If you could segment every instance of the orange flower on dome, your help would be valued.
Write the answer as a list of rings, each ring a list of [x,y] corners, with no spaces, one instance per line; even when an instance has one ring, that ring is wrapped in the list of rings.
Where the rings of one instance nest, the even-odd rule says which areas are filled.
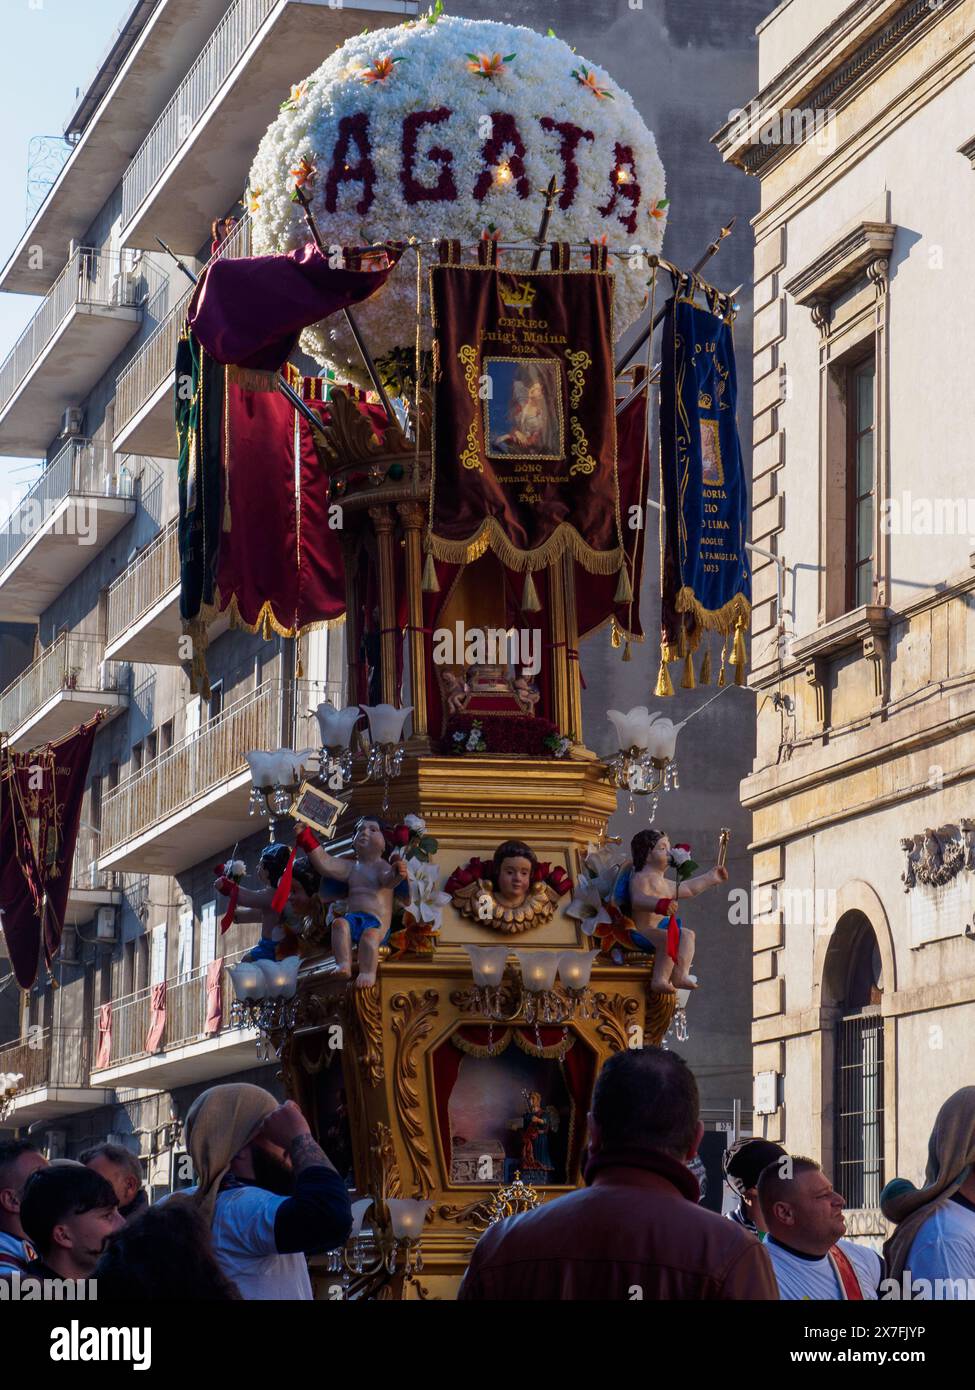
[[[304,156],[297,166],[289,171],[294,183],[295,188],[301,188],[311,181],[317,172],[316,166],[312,162],[309,157]]]
[[[300,83],[291,85],[289,99],[282,103],[280,109],[283,110],[292,111],[296,109],[307,93],[309,87],[309,83],[308,79],[304,79]]]
[[[392,74],[396,63],[403,61],[400,57],[393,57],[388,55],[382,58],[374,60],[370,67],[361,70],[361,76],[363,81],[368,84],[386,81]]]
[[[589,89],[599,100],[614,99],[612,93],[598,85],[594,72],[588,69],[583,64],[577,69],[572,70],[572,74],[580,84]]]
[[[650,216],[658,220],[663,218],[670,203],[670,199],[662,198],[657,200],[649,210]]]
[[[507,64],[514,60],[516,54],[512,53],[503,57],[499,52],[492,55],[485,53],[467,53],[467,67],[469,72],[486,79],[499,75],[505,70]]]
[[[259,211],[260,207],[260,201],[263,191],[260,187],[256,189],[248,189],[245,196],[248,212],[253,215]]]
[[[604,247],[608,246],[608,239],[607,234],[604,233],[600,238],[593,238],[591,244],[595,247],[603,246]],[[612,265],[613,263],[613,257],[608,255],[606,261],[607,266]]]

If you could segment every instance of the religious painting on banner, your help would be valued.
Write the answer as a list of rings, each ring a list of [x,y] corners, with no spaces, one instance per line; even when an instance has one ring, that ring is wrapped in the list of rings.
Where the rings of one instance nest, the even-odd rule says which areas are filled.
[[[430,271],[434,337],[434,434],[430,548],[436,560],[465,565],[490,548],[509,571],[537,571],[567,552],[589,573],[609,575],[626,568],[619,508],[613,360],[613,276],[605,272],[605,256],[593,255],[600,269],[529,271],[503,269],[494,262],[496,246],[482,242],[481,264],[461,267],[457,262],[457,243],[441,245],[441,263]],[[555,246],[552,259],[558,266],[568,265],[568,247]]]
[[[96,729],[102,718],[101,714],[57,741],[23,753],[0,748],[0,911],[6,944],[17,983],[26,990],[35,982],[42,946],[48,968],[57,954],[62,933],[83,796]]]
[[[696,685],[692,657],[711,631],[723,636],[719,684],[724,684],[729,635],[734,634],[731,656],[736,683],[743,684],[746,660],[745,631],[751,613],[751,576],[746,549],[748,498],[736,418],[737,388],[731,314],[721,315],[717,294],[710,295],[707,310],[678,293],[668,301],[664,326],[660,396],[661,479],[664,504],[661,553],[662,648],[656,695],[673,693],[667,662],[684,658],[683,687]],[[700,680],[710,680],[710,649],[701,663]]]

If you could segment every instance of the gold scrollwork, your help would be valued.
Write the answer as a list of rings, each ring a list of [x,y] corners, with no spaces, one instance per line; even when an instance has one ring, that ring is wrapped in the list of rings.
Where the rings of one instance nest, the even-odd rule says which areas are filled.
[[[639,1010],[639,1003],[636,998],[617,994],[612,996],[599,992],[594,998],[598,1014],[597,1032],[613,1051],[621,1051],[630,1046],[630,1026]]]
[[[382,1042],[382,1010],[379,986],[375,985],[369,988],[355,988],[347,991],[346,1002],[360,1045],[357,1058],[361,1070],[370,1086],[377,1087],[385,1076]]]
[[[472,345],[463,345],[457,355],[463,366],[466,385],[475,404],[475,412],[468,429],[466,445],[460,456],[463,467],[469,470],[484,471],[478,446],[477,411],[478,394],[477,351]]]
[[[575,351],[566,348],[565,353],[570,365],[567,374],[570,385],[570,408],[574,411],[578,406],[585,387],[585,372],[592,364],[592,360],[589,354],[583,350]]]
[[[669,994],[655,993],[646,987],[646,1004],[643,1041],[645,1046],[660,1046],[671,1025],[677,1004],[677,994]]]
[[[370,1165],[372,1178],[371,1189],[375,1196],[382,1215],[381,1219],[385,1217],[385,1205],[389,1198],[402,1196],[402,1184],[397,1162],[391,1128],[383,1122],[377,1122],[372,1128],[370,1135]]]
[[[418,1075],[417,1052],[419,1045],[431,1032],[437,1013],[439,995],[434,989],[426,989],[422,995],[415,991],[397,994],[389,1001],[393,1014],[391,1027],[396,1040],[394,1075],[394,1092],[399,1122],[413,1174],[416,1196],[427,1197],[434,1187],[433,1167],[429,1151],[423,1142],[424,1128],[420,1114],[420,1102],[416,1083]]]
[[[589,444],[582,426],[575,416],[570,416],[570,427],[573,437],[571,451],[574,461],[569,470],[570,476],[574,476],[580,473],[588,475],[594,471],[597,465],[595,460],[589,452]]]

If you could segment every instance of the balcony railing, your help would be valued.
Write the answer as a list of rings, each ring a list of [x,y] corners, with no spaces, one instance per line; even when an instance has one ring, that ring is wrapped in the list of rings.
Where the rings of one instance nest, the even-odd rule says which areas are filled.
[[[187,807],[222,783],[247,770],[244,754],[249,750],[281,746],[282,686],[270,680],[248,695],[228,706],[221,714],[123,781],[102,803],[102,854],[107,855],[121,845]]]
[[[115,432],[117,436],[133,420],[143,406],[166,381],[173,371],[177,346],[194,288],[190,285],[120,374],[116,383],[115,414]],[[243,217],[212,259],[245,257],[250,254],[250,219]]]
[[[43,1029],[39,1028],[30,1029],[27,1035],[0,1049],[0,1072],[20,1073],[23,1077],[18,1089],[19,1094],[42,1086],[69,1087],[87,1087],[89,1078],[90,1036],[87,1030],[80,1028],[65,1028]]]
[[[131,252],[105,252],[81,247],[72,256],[0,368],[0,413],[5,408],[72,310],[80,306],[131,308],[140,305],[157,289],[163,274],[155,265],[144,259],[133,267]]]
[[[238,0],[227,12],[133,158],[123,178],[122,199],[122,223],[127,225],[179,150],[191,136],[198,121],[254,37],[266,17],[275,7],[279,0]]]
[[[124,663],[105,661],[102,656],[105,645],[104,639],[63,633],[45,652],[0,694],[0,728],[9,732],[16,730],[60,691],[118,692],[122,689],[127,668]]]
[[[115,891],[121,887],[121,875],[114,872],[99,869],[98,862],[101,851],[101,837],[99,832],[89,827],[82,826],[78,832],[72,866],[71,891],[97,890],[102,891]]]
[[[108,591],[107,624],[108,644],[113,643],[121,634],[140,620],[160,599],[180,583],[180,566],[178,544],[178,518],[173,518],[126,570],[113,582]]]
[[[15,507],[0,529],[0,574],[4,571],[14,558],[47,523],[61,504],[70,496],[127,498],[133,496],[133,476],[123,459],[116,464],[113,451],[105,445],[85,440],[70,440],[44,470],[28,492]]]
[[[207,965],[202,965],[182,976],[173,977],[167,981],[166,1002],[166,1020],[162,1042],[167,1050],[205,1040],[209,1036],[205,1032],[207,1010],[206,981]],[[110,1065],[114,1067],[149,1055],[144,1048],[150,1023],[152,987],[148,987],[121,998],[112,1005],[112,1040]],[[246,953],[243,949],[224,957],[225,967],[221,973],[222,1021],[221,1032],[228,1027],[232,1005],[235,995],[226,967],[237,962]],[[95,1036],[98,1028],[98,1009],[95,1009]]]

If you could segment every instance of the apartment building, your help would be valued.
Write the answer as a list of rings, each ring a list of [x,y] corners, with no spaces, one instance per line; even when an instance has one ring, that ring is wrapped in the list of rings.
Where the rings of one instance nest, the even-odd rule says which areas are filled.
[[[308,710],[341,687],[341,653],[322,633],[304,644],[307,679],[296,681],[294,642],[215,627],[209,657],[211,692],[207,701],[191,696],[179,652],[176,449],[173,421],[173,361],[192,283],[157,245],[162,238],[195,274],[208,262],[213,219],[236,213],[255,147],[293,81],[316,66],[351,33],[399,20],[414,8],[396,1],[310,0],[138,0],[66,126],[72,153],[0,274],[0,292],[43,295],[37,311],[0,369],[0,453],[44,459],[38,479],[0,531],[0,639],[3,649],[0,726],[18,751],[57,737],[101,708],[108,714],[97,736],[74,861],[63,948],[52,988],[43,980],[22,1000],[17,1023],[0,1044],[0,1071],[21,1072],[25,1080],[2,1124],[34,1128],[52,1153],[74,1154],[93,1139],[113,1134],[142,1155],[152,1187],[171,1186],[180,1118],[205,1084],[235,1074],[275,1087],[273,1065],[256,1070],[255,1034],[229,1028],[228,979],[221,973],[221,1023],[208,1025],[207,975],[215,958],[229,964],[251,943],[254,927],[234,927],[221,936],[212,867],[234,849],[253,864],[267,834],[247,810],[250,778],[242,753],[252,748],[318,744]],[[154,987],[167,984],[163,1045],[147,1053]],[[220,255],[249,254],[248,225],[244,217]],[[111,1001],[109,1042],[103,1006]]]
[[[214,958],[230,960],[249,944],[251,928],[219,933],[211,867],[235,848],[253,864],[265,833],[247,816],[248,780],[242,749],[318,743],[304,712],[341,686],[341,651],[322,636],[304,644],[302,682],[295,681],[293,644],[215,628],[208,660],[213,689],[209,702],[191,698],[179,656],[173,360],[191,285],[155,242],[158,235],[197,273],[210,254],[210,222],[238,208],[252,153],[290,83],[313,69],[348,33],[398,20],[416,5],[318,0],[141,0],[68,124],[73,153],[0,274],[0,292],[44,294],[37,316],[0,371],[0,451],[44,457],[44,472],[0,539],[0,725],[20,748],[64,731],[99,707],[111,712],[98,736],[76,859],[59,990],[37,988],[0,1057],[0,1068],[29,1078],[4,1124],[37,1127],[73,1154],[93,1135],[126,1134],[141,1147],[154,1186],[170,1182],[179,1119],[198,1090],[220,1076],[252,1074],[254,1037],[225,1028],[206,1036],[206,972]],[[733,215],[740,224],[713,267],[715,282],[729,288],[748,278],[751,250],[746,230],[758,193],[708,147],[709,134],[755,77],[754,29],[772,0],[650,0],[639,9],[608,0],[564,0],[523,14],[473,0],[450,12],[554,28],[626,85],[657,135],[673,207],[667,255],[690,266]],[[690,1040],[680,1048],[696,1070],[708,1126],[728,1128],[750,1103],[750,953],[747,929],[711,894],[696,911],[703,983],[690,1010]],[[738,806],[738,783],[750,765],[754,742],[751,695],[732,689],[707,714],[707,733],[680,748],[681,790],[657,816],[677,837],[714,843],[719,825],[731,825],[730,888],[749,884],[748,819]],[[590,748],[611,752],[606,708],[647,703],[655,674],[659,560],[654,526],[648,532],[643,604],[648,643],[625,665],[602,637],[583,647],[585,734]],[[167,981],[167,1016],[162,1049],[146,1054],[153,985]],[[683,720],[710,692],[679,691],[664,713]],[[736,327],[740,355],[750,349],[751,299],[746,286]],[[99,1067],[99,1020],[113,1002],[109,1063]],[[246,217],[220,254],[248,254]],[[628,838],[641,827],[623,809],[609,832]],[[751,381],[741,372],[740,411],[751,410]],[[30,531],[22,518],[45,518]]]
[[[759,92],[715,138],[726,159],[760,182],[762,207],[755,220],[753,536],[779,556],[755,574],[752,686],[760,693],[757,758],[741,792],[753,819],[754,876],[764,900],[754,929],[754,1060],[765,1132],[791,1150],[819,1157],[854,1211],[854,1229],[877,1242],[885,1233],[878,1194],[897,1173],[920,1181],[933,1119],[945,1097],[970,1081],[975,989],[971,831],[975,703],[971,497],[971,407],[955,330],[956,305],[973,267],[970,228],[975,211],[975,5],[971,1],[785,0],[759,30]],[[786,627],[775,621],[780,564],[786,565]]]

